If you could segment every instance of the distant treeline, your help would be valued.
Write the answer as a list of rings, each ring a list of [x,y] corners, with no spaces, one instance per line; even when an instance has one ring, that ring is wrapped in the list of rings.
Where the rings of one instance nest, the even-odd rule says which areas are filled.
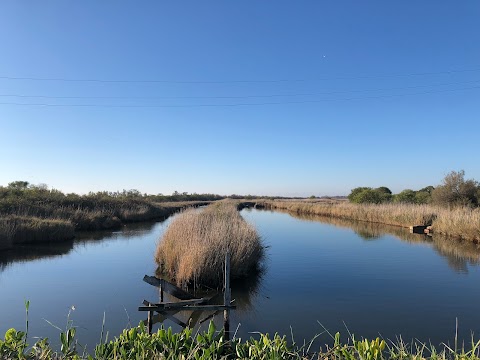
[[[352,189],[348,197],[351,203],[372,203],[376,204],[393,202],[396,203],[421,204],[430,204],[451,207],[465,206],[476,207],[480,206],[480,184],[474,179],[465,180],[465,173],[462,169],[461,171],[453,171],[446,175],[439,186],[428,186],[418,190],[406,189],[397,194],[393,194],[389,188],[384,186],[376,188],[366,187],[359,187]]]
[[[254,195],[240,195],[236,194],[228,195],[223,195],[207,193],[202,194],[174,191],[171,195],[161,194],[151,194],[143,193],[138,190],[134,189],[118,191],[108,191],[90,192],[85,195],[81,195],[74,193],[63,193],[61,190],[51,189],[45,184],[34,185],[26,181],[14,181],[5,186],[0,186],[0,215],[10,201],[16,202],[26,200],[30,202],[52,202],[58,205],[65,206],[77,205],[83,207],[92,208],[104,204],[121,201],[147,201],[155,203],[172,202],[199,201],[214,201],[228,198],[233,199],[301,199],[301,197],[270,196]]]

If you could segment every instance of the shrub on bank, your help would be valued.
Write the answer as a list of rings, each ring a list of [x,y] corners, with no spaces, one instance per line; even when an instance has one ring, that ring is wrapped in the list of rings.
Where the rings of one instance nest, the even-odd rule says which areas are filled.
[[[365,203],[376,204],[385,203],[391,201],[392,197],[392,192],[386,187],[381,187],[374,189],[367,187],[359,187],[352,190],[348,198],[352,203]]]
[[[443,206],[451,207],[466,206],[470,206],[474,207],[480,205],[480,185],[475,179],[464,180],[465,172],[462,170],[457,172],[453,171],[446,175],[441,184],[434,189],[432,193],[432,198],[434,203]]]

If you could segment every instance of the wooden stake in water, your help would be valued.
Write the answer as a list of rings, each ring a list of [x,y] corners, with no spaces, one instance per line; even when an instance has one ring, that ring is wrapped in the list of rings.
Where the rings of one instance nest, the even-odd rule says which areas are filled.
[[[231,300],[230,283],[230,255],[227,249],[225,257],[225,272],[224,295],[224,304],[227,308],[224,309],[224,326],[225,338],[228,342],[229,338],[229,332],[230,328],[229,319],[229,308]]]
[[[163,303],[164,299],[164,287],[163,282],[164,284],[163,280],[160,284],[160,302]]]
[[[150,334],[152,333],[153,323],[153,317],[154,313],[153,311],[149,311],[148,313],[147,324],[147,328],[148,334]]]

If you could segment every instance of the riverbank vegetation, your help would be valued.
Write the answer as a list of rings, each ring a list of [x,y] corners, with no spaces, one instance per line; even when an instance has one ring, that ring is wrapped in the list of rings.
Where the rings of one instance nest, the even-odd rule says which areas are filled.
[[[480,242],[480,208],[458,207],[449,209],[444,207],[431,205],[421,205],[397,203],[371,204],[356,204],[343,201],[276,201],[266,201],[259,203],[266,208],[286,210],[292,213],[314,215],[383,224],[404,227],[408,228],[413,225],[431,226],[432,232],[460,239],[476,242]]]
[[[90,193],[87,195],[67,194],[43,185],[31,185],[23,180],[10,183],[7,187],[0,187],[0,249],[7,249],[19,243],[52,242],[73,239],[75,231],[117,229],[124,223],[162,219],[188,206],[195,206],[208,204],[211,200],[196,200],[201,199],[218,200],[221,196],[209,194],[175,194],[171,196],[155,195],[143,195],[135,190],[111,193],[107,192]],[[173,199],[183,201],[164,201]]]
[[[27,360],[39,359],[48,360],[125,360],[134,359],[138,360],[163,359],[201,360],[220,359],[278,359],[299,360],[303,359],[358,360],[416,359],[421,360],[480,360],[480,341],[472,341],[468,351],[463,347],[457,348],[457,341],[453,347],[444,344],[439,350],[432,345],[427,345],[418,341],[406,343],[399,338],[394,342],[378,338],[371,340],[362,338],[358,339],[352,334],[346,342],[342,342],[339,332],[332,336],[331,344],[315,349],[312,341],[298,345],[293,341],[289,343],[286,336],[263,334],[259,333],[244,341],[238,338],[226,341],[223,330],[217,331],[212,321],[207,329],[194,334],[193,329],[187,328],[177,333],[172,332],[172,328],[162,328],[150,335],[142,324],[137,327],[126,329],[117,337],[108,341],[101,334],[101,342],[96,345],[92,354],[88,354],[78,343],[75,327],[69,326],[65,331],[60,333],[61,345],[60,351],[55,351],[46,339],[37,340],[31,347],[27,343],[27,333],[10,328],[0,342],[0,357],[6,360],[12,359]]]
[[[244,277],[251,273],[259,270],[264,254],[264,248],[260,237],[253,226],[248,223],[242,218],[237,209],[238,203],[234,201],[221,201],[210,205],[201,211],[190,209],[185,210],[173,220],[158,244],[155,256],[156,262],[161,266],[161,270],[179,285],[192,284],[200,284],[217,286],[223,284],[223,271],[226,251],[230,253],[232,279]]]
[[[453,171],[446,175],[441,184],[436,187],[429,186],[417,191],[407,189],[393,195],[389,188],[383,186],[378,188],[362,187],[354,188],[348,197],[349,201],[329,200],[282,201],[282,200],[265,201],[260,204],[267,208],[284,210],[298,214],[316,215],[320,216],[406,227],[419,225],[429,226],[432,232],[460,239],[476,242],[480,242],[480,184],[474,179],[466,180],[464,171]]]

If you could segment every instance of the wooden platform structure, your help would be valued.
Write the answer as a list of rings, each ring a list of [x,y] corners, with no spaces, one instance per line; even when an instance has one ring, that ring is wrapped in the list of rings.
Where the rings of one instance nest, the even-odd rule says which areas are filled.
[[[433,230],[432,226],[422,225],[418,225],[414,226],[411,226],[409,227],[410,231],[410,233],[421,234],[426,234],[430,236],[433,234]]]
[[[224,324],[225,336],[228,341],[230,330],[229,321],[229,311],[237,307],[232,304],[230,284],[230,257],[228,252],[225,258],[225,276],[223,298],[225,303],[221,304],[210,304],[211,297],[207,297],[198,298],[164,279],[146,275],[144,276],[143,281],[158,288],[160,293],[160,303],[154,303],[144,300],[141,306],[137,307],[139,311],[148,311],[148,317],[145,322],[149,333],[151,333],[153,325],[157,323],[161,323],[168,319],[183,327],[190,327],[194,325],[198,322],[200,324],[211,319],[216,315],[222,311],[224,312]],[[174,315],[182,311],[191,311],[192,313],[186,323]],[[164,302],[164,296],[165,292],[178,300],[176,301]],[[200,317],[203,311],[214,311],[214,313],[201,320]]]
[[[410,231],[410,233],[423,234],[427,228],[427,226],[425,225],[414,225],[409,227]]]

